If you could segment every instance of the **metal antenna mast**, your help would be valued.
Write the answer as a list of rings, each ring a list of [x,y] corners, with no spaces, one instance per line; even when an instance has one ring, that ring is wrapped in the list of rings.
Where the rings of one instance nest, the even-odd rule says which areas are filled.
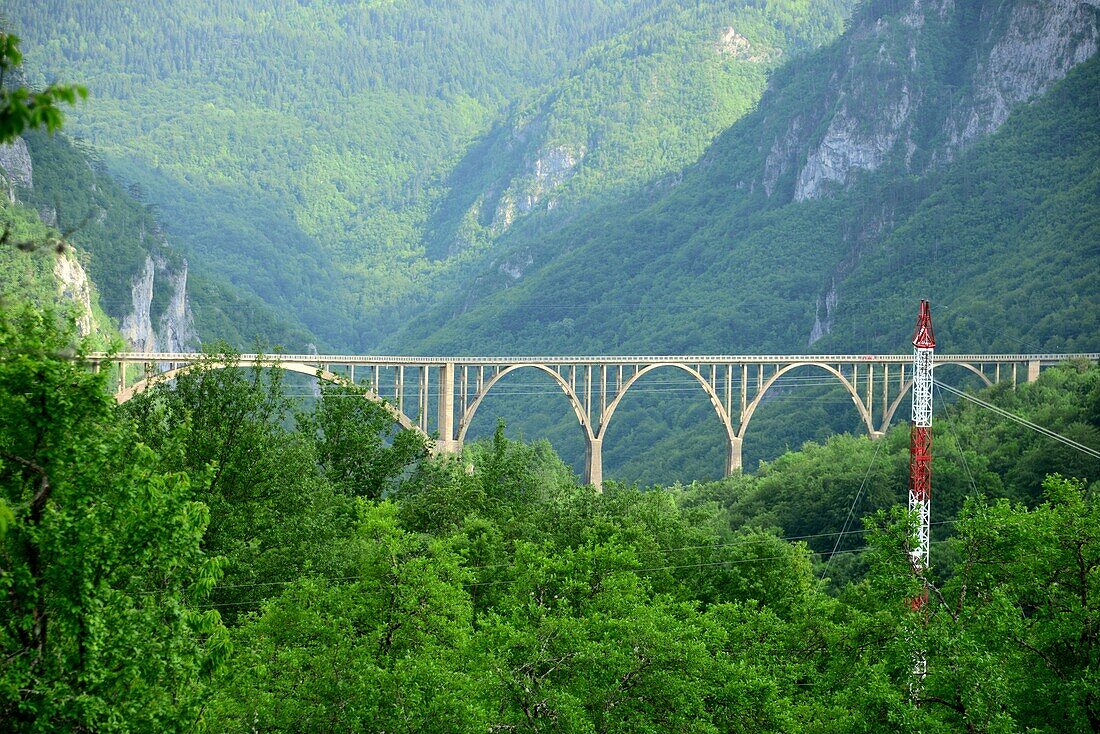
[[[914,367],[912,393],[912,418],[910,452],[909,508],[918,518],[917,544],[910,552],[911,560],[915,569],[920,573],[928,568],[929,560],[931,487],[931,463],[932,459],[931,432],[933,393],[933,360],[935,343],[928,300],[921,300],[919,313],[913,338],[914,352]],[[921,595],[911,600],[911,606],[916,611],[923,609],[929,597],[926,587]],[[926,672],[926,659],[922,653],[915,662],[915,673],[921,678]]]
[[[910,552],[914,565],[923,568],[928,568],[929,552],[932,448],[931,443],[931,429],[933,398],[933,360],[935,343],[928,300],[922,300],[913,339],[914,351],[914,371],[912,393],[912,419],[910,451],[909,509],[917,514],[919,522],[917,546]]]

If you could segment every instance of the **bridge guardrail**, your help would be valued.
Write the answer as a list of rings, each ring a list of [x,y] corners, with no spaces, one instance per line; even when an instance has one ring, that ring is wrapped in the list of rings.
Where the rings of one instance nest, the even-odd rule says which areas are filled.
[[[451,357],[375,355],[258,354],[251,353],[237,355],[242,364],[267,363],[276,361],[312,364],[359,364],[404,365],[445,364],[486,366],[491,365],[541,364],[550,365],[588,365],[609,364],[618,365],[675,363],[704,364],[766,364],[800,362],[845,363],[910,363],[913,357],[909,354],[895,355],[626,355],[604,356],[532,356],[498,357],[455,356]],[[1100,353],[1006,354],[937,354],[934,363],[965,362],[1025,362],[1038,361],[1050,363],[1079,359],[1100,361]],[[141,352],[120,352],[115,354],[93,353],[88,356],[91,361],[189,363],[212,357],[207,353]]]

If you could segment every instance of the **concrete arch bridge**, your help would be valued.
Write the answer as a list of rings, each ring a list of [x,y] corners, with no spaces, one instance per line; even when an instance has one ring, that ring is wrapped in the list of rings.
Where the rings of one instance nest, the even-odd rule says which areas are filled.
[[[751,419],[766,395],[784,375],[799,368],[812,368],[832,377],[847,391],[870,437],[883,436],[912,384],[910,355],[662,356],[530,357],[403,357],[332,355],[269,355],[243,354],[230,366],[201,353],[118,353],[91,355],[97,365],[117,364],[117,400],[121,403],[157,383],[170,380],[205,363],[209,368],[271,366],[333,382],[366,382],[372,398],[384,403],[401,426],[435,436],[436,453],[458,453],[481,402],[504,377],[519,370],[535,370],[551,377],[571,406],[586,441],[585,482],[602,486],[602,445],[609,424],[622,400],[639,380],[654,370],[671,368],[688,374],[708,398],[726,435],[727,453],[725,469],[727,476],[742,469],[742,447]],[[1100,353],[1073,354],[1005,354],[935,355],[936,367],[954,365],[975,375],[987,386],[1003,381],[1034,381],[1043,367],[1074,359],[1100,360]]]

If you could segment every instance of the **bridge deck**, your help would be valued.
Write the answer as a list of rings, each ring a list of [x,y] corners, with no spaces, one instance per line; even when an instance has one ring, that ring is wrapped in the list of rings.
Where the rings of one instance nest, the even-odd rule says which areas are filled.
[[[484,356],[399,356],[291,354],[239,354],[241,364],[278,361],[317,364],[409,365],[442,364],[486,366],[532,364],[557,365],[649,365],[670,363],[679,364],[769,364],[794,362],[908,364],[912,362],[912,354],[886,355],[662,355],[580,356]],[[995,363],[1040,361],[1045,364],[1081,359],[1100,361],[1099,353],[1024,354],[935,354],[936,363],[952,362]],[[94,353],[88,356],[93,360],[138,363],[154,362],[187,363],[213,357],[204,353],[161,353],[119,352],[114,354]]]

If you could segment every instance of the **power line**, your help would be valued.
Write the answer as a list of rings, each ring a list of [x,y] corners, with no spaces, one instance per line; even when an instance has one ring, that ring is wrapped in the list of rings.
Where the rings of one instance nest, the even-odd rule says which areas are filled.
[[[642,550],[641,553],[668,553],[689,550],[712,550],[742,547],[749,547],[775,541],[790,542],[841,535],[841,531],[794,536],[768,536],[750,540],[741,540],[728,543],[712,544]],[[640,573],[654,571],[704,567],[781,559],[787,556],[772,556],[770,557],[704,562],[696,564],[685,564],[665,565],[634,569],[625,568],[616,570]],[[283,581],[259,582],[241,584],[217,585],[218,590],[253,588],[275,586],[284,586],[296,583],[299,579]],[[479,566],[461,566],[463,570],[475,571],[480,570],[515,569],[520,567],[514,563],[504,563]],[[359,575],[325,578],[326,582],[341,582],[362,580],[371,577],[367,575]],[[870,546],[861,546],[861,548],[831,551],[828,555],[857,552],[865,550]],[[493,582],[472,582],[470,586],[489,585],[497,585],[503,583],[511,583],[515,581],[497,581]],[[229,606],[255,604],[255,601],[207,605],[203,606]],[[863,534],[871,531],[865,529],[846,532],[852,534]],[[955,520],[947,520],[934,523],[932,525],[953,524]],[[826,555],[825,551],[811,551],[811,555]],[[142,593],[153,594],[158,592],[148,591]]]
[[[824,579],[830,565],[833,557],[838,551],[839,546],[852,521],[855,509],[861,498],[878,456],[883,440],[875,441],[876,446],[872,458],[864,475],[863,479],[850,507],[841,530],[837,535],[832,552],[830,553],[820,578]]]
[[[954,394],[1034,431],[1064,444],[1093,458],[1100,459],[1100,451],[1087,446],[1014,414],[1005,409],[999,407],[967,393],[935,380],[935,385]]]
[[[956,430],[946,401],[942,400],[942,390],[940,393],[941,400],[939,401],[943,406],[943,412],[950,430],[950,435],[953,440],[961,462],[967,475],[972,492],[975,495],[979,494],[977,487],[972,474],[970,470]],[[934,387],[938,390],[939,386],[933,381]]]

